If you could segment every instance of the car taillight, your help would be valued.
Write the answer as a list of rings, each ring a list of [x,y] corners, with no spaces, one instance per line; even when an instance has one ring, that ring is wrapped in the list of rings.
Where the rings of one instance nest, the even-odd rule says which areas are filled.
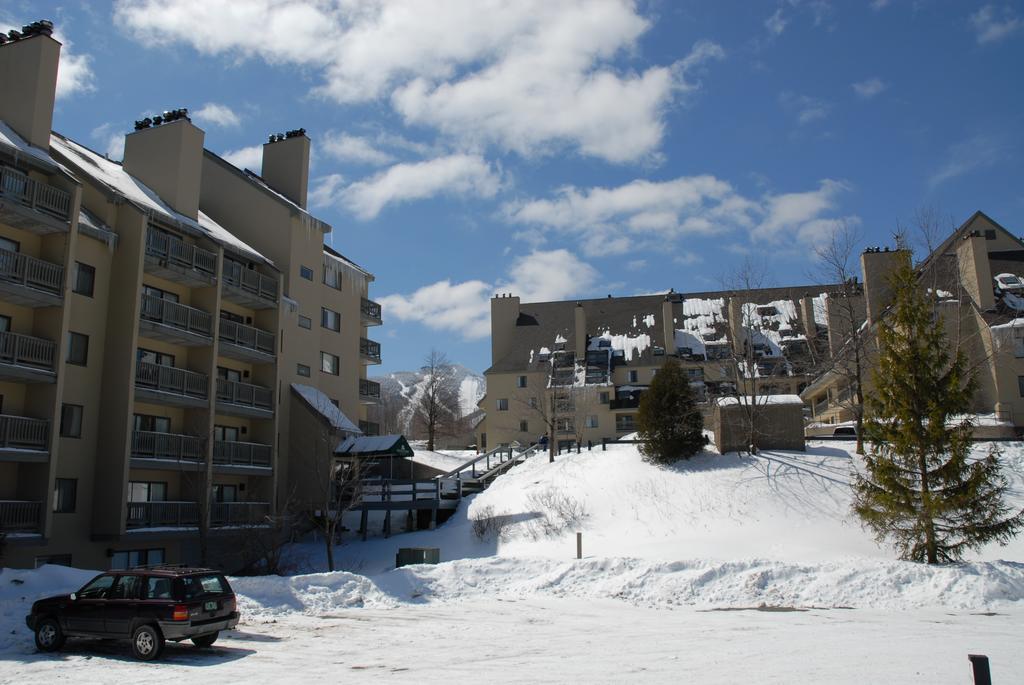
[[[187,606],[183,605],[175,605],[173,609],[172,616],[172,621],[187,621],[189,618],[189,611]]]
[[[230,612],[234,612],[236,609],[236,601],[234,597],[230,597],[225,603],[226,609]]]

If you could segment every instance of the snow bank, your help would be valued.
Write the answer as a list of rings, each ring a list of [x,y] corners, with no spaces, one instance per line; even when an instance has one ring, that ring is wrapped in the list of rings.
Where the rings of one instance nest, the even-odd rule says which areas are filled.
[[[335,572],[282,577],[272,576],[231,578],[230,582],[237,595],[239,607],[246,619],[271,617],[294,613],[321,615],[338,609],[361,608],[365,606],[384,607],[396,606],[397,602],[380,591],[371,580],[363,576],[345,572]]]

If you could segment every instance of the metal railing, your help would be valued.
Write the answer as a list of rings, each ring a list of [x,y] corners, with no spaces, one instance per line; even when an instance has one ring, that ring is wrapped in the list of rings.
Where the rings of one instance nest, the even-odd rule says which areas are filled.
[[[256,524],[263,523],[270,514],[270,504],[266,502],[217,502],[212,505],[211,514],[211,524],[215,526],[225,526],[245,524]]]
[[[176,527],[198,527],[200,515],[199,503],[191,501],[165,501],[161,502],[127,502],[127,528]],[[210,511],[211,526],[255,524],[262,523],[269,514],[270,504],[265,502],[233,502],[229,503],[212,503]]]
[[[15,199],[19,204],[64,221],[68,220],[70,215],[71,199],[70,193],[54,186],[34,180],[24,173],[8,167],[0,168],[0,195]]]
[[[188,270],[193,270],[212,278],[216,276],[217,258],[216,253],[186,242],[172,235],[151,227],[147,229],[146,240],[146,254],[169,264],[173,264]]]
[[[263,444],[243,442],[225,441],[215,441],[214,446],[214,464],[240,466],[271,467],[271,446]]]
[[[195,462],[204,461],[204,452],[201,438],[197,436],[146,431],[133,431],[131,453],[133,457]]]
[[[49,421],[24,417],[7,415],[0,415],[0,448],[13,449],[23,449],[45,451],[48,445]]]
[[[209,380],[206,375],[184,369],[142,361],[138,361],[135,378],[137,386],[164,392],[204,399],[208,397],[209,387]]]
[[[23,532],[39,530],[42,522],[43,502],[0,500],[0,531],[11,532]]]
[[[261,274],[255,270],[247,268],[240,263],[230,260],[225,260],[224,265],[223,278],[226,283],[264,299],[273,302],[277,302],[277,292],[278,284],[277,280],[268,276]]]
[[[231,343],[238,346],[271,355],[275,355],[275,335],[267,331],[222,318],[219,321],[219,333],[221,341]]]
[[[144,293],[142,297],[141,316],[144,320],[159,323],[174,328],[207,337],[212,337],[212,316],[207,312],[162,298]]]
[[[381,306],[380,304],[366,298],[361,298],[361,313],[364,318],[378,322],[381,322]]]
[[[216,383],[217,401],[253,408],[271,410],[273,409],[273,393],[271,389],[261,386],[219,378]]]
[[[0,363],[15,365],[35,367],[49,371],[54,371],[56,352],[56,345],[53,341],[10,332],[1,332],[0,337]]]
[[[367,339],[361,337],[360,342],[360,354],[365,358],[370,359],[379,364],[381,360],[381,348],[380,343]]]
[[[64,266],[39,259],[23,254],[0,248],[0,279],[60,296],[62,291],[64,272]]]
[[[610,400],[609,405],[609,410],[630,409],[634,409],[639,407],[640,401],[640,395],[635,396],[628,396],[620,397]]]
[[[361,399],[370,399],[379,400],[381,395],[380,383],[364,379],[360,379],[359,388],[359,395]]]

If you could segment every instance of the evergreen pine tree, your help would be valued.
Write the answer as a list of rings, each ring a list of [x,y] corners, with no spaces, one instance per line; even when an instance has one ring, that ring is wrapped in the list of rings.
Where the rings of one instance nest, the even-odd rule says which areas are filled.
[[[988,542],[1006,543],[1024,524],[1024,510],[1012,516],[1003,498],[1009,484],[1001,473],[995,448],[983,459],[970,459],[971,424],[968,420],[950,426],[950,418],[970,412],[976,382],[967,369],[967,359],[960,348],[950,352],[941,317],[935,316],[932,305],[917,280],[908,252],[903,251],[892,279],[894,303],[889,315],[879,325],[880,356],[874,379],[874,391],[868,398],[865,432],[871,446],[862,471],[854,477],[854,510],[879,541],[891,541],[901,558],[930,564],[960,560],[967,549],[975,549]]]
[[[648,389],[641,397],[638,416],[638,436],[641,441],[640,451],[648,461],[665,464],[688,458],[701,451],[705,443],[703,433],[703,422],[689,378],[677,360],[669,358],[654,377]]]

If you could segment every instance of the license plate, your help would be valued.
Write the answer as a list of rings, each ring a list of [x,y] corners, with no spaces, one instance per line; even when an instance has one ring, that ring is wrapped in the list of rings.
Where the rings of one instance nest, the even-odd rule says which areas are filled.
[[[204,607],[206,611],[214,611],[218,609],[218,601],[209,601],[205,603]]]

